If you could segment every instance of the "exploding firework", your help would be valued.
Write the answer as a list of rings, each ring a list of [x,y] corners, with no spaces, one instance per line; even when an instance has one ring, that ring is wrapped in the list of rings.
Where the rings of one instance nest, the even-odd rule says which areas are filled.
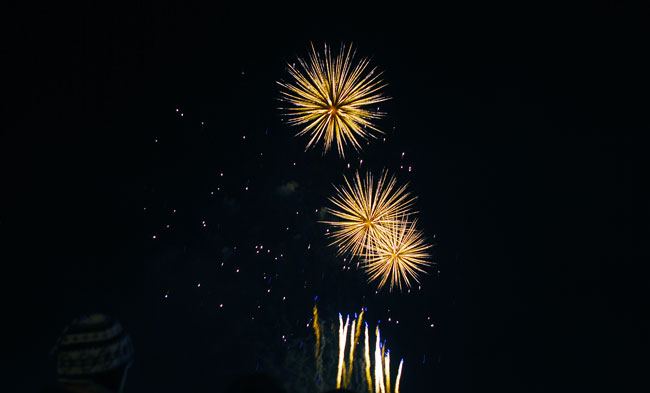
[[[304,127],[296,135],[309,135],[309,140],[306,150],[323,141],[323,155],[336,143],[339,156],[344,157],[344,147],[350,145],[357,151],[361,150],[361,142],[382,133],[372,122],[386,115],[373,107],[389,98],[380,92],[386,86],[380,78],[381,74],[374,68],[368,71],[369,61],[366,57],[355,64],[352,47],[347,48],[342,44],[339,54],[334,59],[329,48],[325,44],[323,55],[317,53],[312,43],[312,50],[308,60],[298,59],[299,67],[289,64],[288,69],[292,82],[276,82],[283,88],[280,93],[280,99],[289,107],[281,109],[286,117],[288,125]]]
[[[391,236],[391,231],[400,218],[413,213],[412,207],[416,198],[406,191],[407,184],[397,188],[397,181],[394,176],[389,179],[387,171],[383,171],[375,184],[372,174],[368,172],[363,179],[358,172],[351,182],[345,177],[345,186],[335,187],[336,193],[334,197],[328,198],[335,208],[327,208],[328,213],[335,217],[335,221],[322,221],[334,227],[330,234],[333,239],[332,245],[338,246],[339,255],[349,251],[354,257],[360,257],[366,255],[374,249],[373,242],[377,239],[382,239]]]
[[[401,291],[403,285],[410,288],[412,279],[419,284],[418,273],[426,273],[424,268],[432,263],[428,260],[431,256],[426,252],[431,246],[425,242],[422,233],[415,228],[417,219],[411,222],[402,219],[390,223],[388,230],[373,238],[371,252],[367,253],[364,260],[364,268],[369,277],[369,281],[379,280],[378,290],[380,289],[389,281],[390,292],[396,285]]]

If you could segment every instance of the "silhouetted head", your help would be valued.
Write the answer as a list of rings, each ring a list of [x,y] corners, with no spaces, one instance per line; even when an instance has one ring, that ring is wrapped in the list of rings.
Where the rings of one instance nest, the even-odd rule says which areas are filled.
[[[133,360],[134,352],[130,337],[123,329],[119,322],[103,314],[92,314],[77,318],[70,324],[64,330],[55,349],[57,361],[57,382],[67,385],[99,385],[119,393],[123,388],[127,371]]]

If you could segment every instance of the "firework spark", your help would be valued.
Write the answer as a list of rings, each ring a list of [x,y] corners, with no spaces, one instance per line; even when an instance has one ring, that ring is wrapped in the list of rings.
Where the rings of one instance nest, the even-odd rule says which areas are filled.
[[[342,44],[338,55],[334,59],[327,44],[322,55],[317,52],[312,44],[308,61],[298,58],[300,68],[288,63],[288,69],[292,82],[276,82],[283,88],[280,99],[290,107],[282,109],[289,125],[304,127],[295,135],[300,136],[308,134],[309,138],[306,150],[323,141],[323,155],[331,148],[332,144],[336,144],[339,155],[344,158],[344,147],[350,145],[357,151],[361,150],[361,142],[382,133],[371,121],[382,118],[385,114],[371,107],[390,99],[380,92],[387,85],[380,79],[381,75],[375,67],[368,71],[369,61],[366,57],[355,64],[351,45],[348,49]]]
[[[431,265],[427,251],[431,246],[425,242],[422,233],[415,228],[417,219],[409,223],[405,218],[390,223],[389,230],[382,232],[380,236],[373,236],[371,252],[366,254],[364,262],[364,267],[369,277],[369,281],[379,280],[378,289],[381,289],[388,281],[391,292],[396,285],[401,291],[403,285],[410,289],[411,279],[419,284],[418,273],[426,273],[424,267]]]
[[[329,198],[330,202],[336,207],[326,209],[336,220],[322,222],[335,227],[329,235],[334,239],[331,244],[339,247],[339,255],[349,251],[354,257],[360,257],[372,249],[373,239],[383,238],[390,235],[390,231],[399,218],[413,213],[412,207],[416,198],[406,191],[407,184],[397,188],[397,181],[394,176],[388,179],[388,172],[383,170],[376,184],[370,171],[362,179],[358,171],[352,180],[352,184],[345,178],[345,185],[340,187],[335,186],[336,196]]]

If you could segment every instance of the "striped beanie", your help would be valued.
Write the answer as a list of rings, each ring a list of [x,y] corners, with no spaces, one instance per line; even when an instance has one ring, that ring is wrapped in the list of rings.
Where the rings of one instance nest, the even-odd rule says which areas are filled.
[[[112,370],[123,365],[128,365],[132,361],[134,352],[130,337],[123,329],[119,322],[103,314],[91,314],[74,320],[64,331],[56,348],[57,356],[57,376],[59,381],[64,382],[82,381],[91,379],[94,375]]]

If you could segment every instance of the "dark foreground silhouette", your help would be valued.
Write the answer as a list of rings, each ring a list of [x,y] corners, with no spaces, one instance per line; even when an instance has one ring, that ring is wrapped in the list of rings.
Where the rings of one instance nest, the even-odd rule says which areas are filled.
[[[75,319],[64,329],[53,351],[56,356],[56,371],[57,379],[55,384],[45,389],[44,392],[109,393],[119,393],[123,391],[128,370],[133,361],[134,352],[130,337],[124,330],[119,322],[109,316],[97,313],[98,314],[85,315]]]

